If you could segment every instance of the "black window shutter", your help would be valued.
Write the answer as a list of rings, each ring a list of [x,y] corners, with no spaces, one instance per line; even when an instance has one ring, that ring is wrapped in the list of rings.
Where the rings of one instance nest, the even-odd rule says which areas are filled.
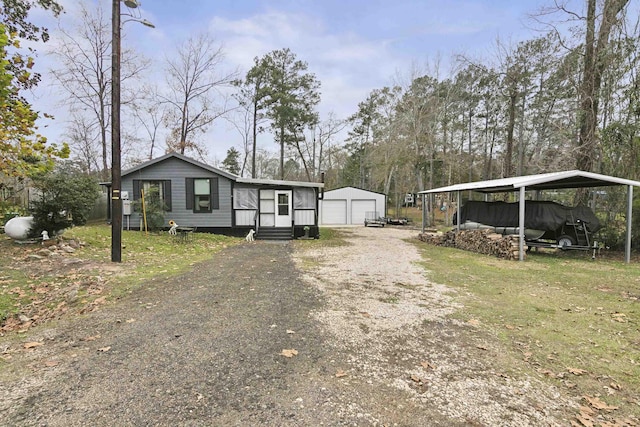
[[[171,180],[164,180],[163,183],[163,190],[164,202],[166,206],[166,210],[169,212],[173,211],[172,210],[172,206],[171,189]]]
[[[216,177],[210,180],[211,202],[211,208],[214,209],[219,209],[219,197],[218,178]]]
[[[192,178],[186,178],[185,188],[186,194],[186,209],[189,210],[193,210],[194,202],[194,179]]]
[[[139,200],[140,198],[141,181],[139,180],[135,180],[134,178],[133,183],[133,195],[132,200]]]

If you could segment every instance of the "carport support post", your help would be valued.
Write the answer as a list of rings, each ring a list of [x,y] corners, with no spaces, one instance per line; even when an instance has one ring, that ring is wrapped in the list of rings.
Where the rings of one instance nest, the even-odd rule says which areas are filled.
[[[520,187],[519,192],[519,261],[524,261],[524,249],[525,231],[524,227],[525,221],[525,187]]]
[[[457,208],[456,227],[456,231],[458,232],[460,231],[461,215],[461,192],[457,190]]]
[[[629,184],[628,189],[628,203],[627,207],[626,230],[625,255],[625,262],[630,264],[631,244],[632,220],[632,215],[633,193],[633,186]]]
[[[421,194],[422,200],[422,233],[426,232],[425,231],[426,224],[427,218],[427,207],[425,202],[426,200],[426,194],[422,193],[424,194]]]

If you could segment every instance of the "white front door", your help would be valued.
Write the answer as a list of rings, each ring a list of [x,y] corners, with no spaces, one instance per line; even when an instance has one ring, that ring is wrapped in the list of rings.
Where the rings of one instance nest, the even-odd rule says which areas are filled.
[[[275,192],[276,213],[275,220],[275,227],[292,227],[292,190],[285,191],[281,191],[277,190]]]

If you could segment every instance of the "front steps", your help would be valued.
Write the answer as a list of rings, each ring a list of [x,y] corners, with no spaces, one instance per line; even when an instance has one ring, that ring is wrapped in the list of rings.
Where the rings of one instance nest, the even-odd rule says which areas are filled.
[[[261,240],[291,240],[293,237],[293,227],[261,227],[258,232],[255,236],[256,239]]]

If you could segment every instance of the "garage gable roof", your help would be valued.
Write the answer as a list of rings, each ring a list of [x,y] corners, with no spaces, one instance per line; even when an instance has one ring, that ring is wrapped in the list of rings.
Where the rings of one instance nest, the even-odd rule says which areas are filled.
[[[459,191],[475,191],[485,193],[507,192],[516,191],[523,187],[529,190],[538,190],[572,188],[596,187],[622,185],[635,186],[640,187],[640,181],[631,180],[589,172],[574,170],[557,172],[499,179],[458,184],[422,191],[418,194],[426,194]]]
[[[346,186],[342,187],[334,188],[330,190],[325,190],[325,194],[340,190],[355,190],[364,192],[373,193],[378,195],[382,195],[386,197],[387,196],[383,193],[375,191],[363,189],[358,187],[350,186]]]

